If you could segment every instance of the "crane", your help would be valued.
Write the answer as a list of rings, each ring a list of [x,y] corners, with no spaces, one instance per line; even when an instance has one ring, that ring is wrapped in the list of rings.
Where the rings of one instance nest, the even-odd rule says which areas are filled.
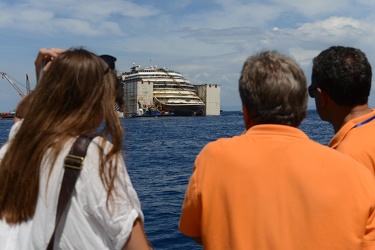
[[[4,78],[14,87],[21,97],[24,97],[25,95],[18,87],[9,77],[5,72],[0,72],[0,73],[2,76],[2,78]]]

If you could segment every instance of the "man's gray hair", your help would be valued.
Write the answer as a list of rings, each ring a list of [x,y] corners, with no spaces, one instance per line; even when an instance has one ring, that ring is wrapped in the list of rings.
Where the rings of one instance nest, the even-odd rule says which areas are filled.
[[[295,61],[290,58],[275,51],[265,51],[250,57],[244,63],[239,81],[239,90],[241,99],[243,104],[247,109],[255,124],[280,124],[298,127],[306,115],[307,103],[307,93],[306,78],[302,70]]]

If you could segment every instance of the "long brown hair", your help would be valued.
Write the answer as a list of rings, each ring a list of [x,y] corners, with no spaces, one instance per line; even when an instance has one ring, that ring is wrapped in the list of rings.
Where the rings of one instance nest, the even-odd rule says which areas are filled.
[[[22,124],[15,136],[9,143],[8,149],[0,163],[0,219],[6,218],[7,223],[18,223],[33,218],[38,198],[39,186],[40,166],[47,149],[51,150],[52,163],[50,173],[56,159],[67,140],[73,137],[98,131],[104,138],[102,148],[107,139],[111,140],[113,146],[108,154],[102,154],[99,169],[99,174],[103,183],[107,190],[107,208],[109,199],[114,191],[114,182],[117,172],[117,164],[111,162],[117,162],[122,143],[123,134],[121,125],[114,108],[116,93],[116,74],[112,70],[105,72],[108,67],[100,57],[82,48],[68,50],[57,57],[51,64],[34,90],[30,106]],[[100,124],[100,131],[97,130]]]

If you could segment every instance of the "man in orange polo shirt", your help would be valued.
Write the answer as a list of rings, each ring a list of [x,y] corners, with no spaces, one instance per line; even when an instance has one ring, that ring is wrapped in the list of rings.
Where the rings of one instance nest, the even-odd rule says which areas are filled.
[[[243,106],[244,121],[247,130],[244,134],[230,138],[222,138],[205,146],[196,158],[193,173],[186,191],[179,224],[180,231],[203,245],[203,249],[226,250],[325,250],[338,249],[342,250],[375,249],[375,186],[371,172],[350,157],[313,141],[297,128],[306,115],[307,99],[306,79],[302,71],[293,60],[274,51],[266,51],[246,59],[239,82],[240,94]]]
[[[375,165],[375,125],[375,110],[371,109],[368,104],[368,100],[371,88],[372,70],[371,66],[367,59],[366,55],[360,50],[352,47],[334,46],[323,51],[313,60],[312,83],[309,89],[310,96],[315,99],[316,107],[321,119],[331,123],[336,134],[329,143],[328,146],[338,150],[353,157],[362,163],[374,173]]]

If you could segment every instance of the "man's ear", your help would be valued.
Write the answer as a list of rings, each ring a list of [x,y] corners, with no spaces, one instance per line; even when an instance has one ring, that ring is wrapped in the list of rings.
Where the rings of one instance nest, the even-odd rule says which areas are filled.
[[[253,126],[254,126],[254,123],[252,117],[249,113],[245,105],[242,105],[243,116],[244,118],[244,122],[246,129],[247,130]]]
[[[332,102],[332,101],[331,97],[327,94],[328,93],[320,88],[317,88],[316,90],[315,97],[319,102],[320,106],[324,107],[328,105]]]

